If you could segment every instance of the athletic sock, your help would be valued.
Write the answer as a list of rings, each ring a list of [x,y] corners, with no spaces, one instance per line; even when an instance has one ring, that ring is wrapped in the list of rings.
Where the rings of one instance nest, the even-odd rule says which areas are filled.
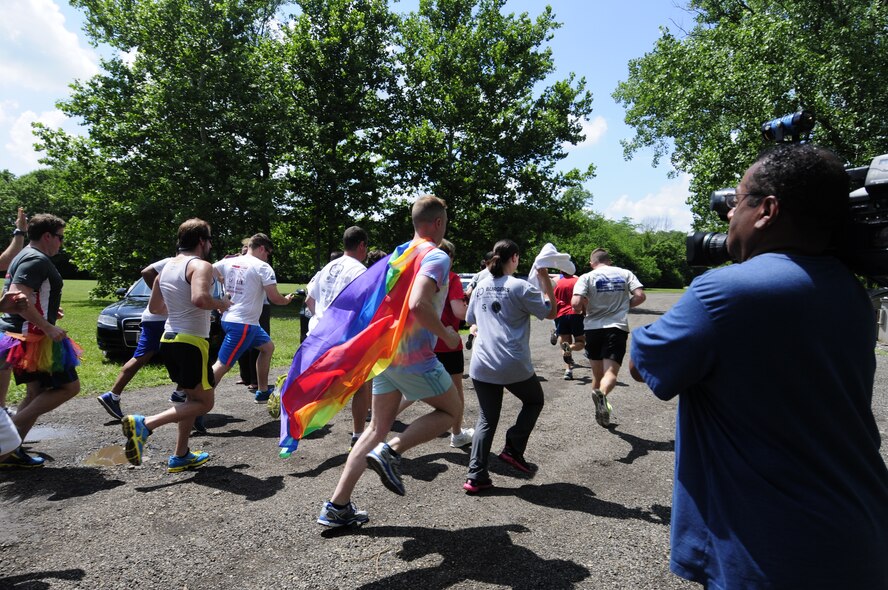
[[[121,396],[112,392],[111,393],[111,397],[114,401],[118,401],[119,402],[121,398]]]

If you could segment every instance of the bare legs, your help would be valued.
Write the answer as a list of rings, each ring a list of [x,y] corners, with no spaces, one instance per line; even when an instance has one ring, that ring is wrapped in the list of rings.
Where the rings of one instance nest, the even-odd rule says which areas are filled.
[[[372,396],[372,415],[370,424],[352,449],[331,500],[334,504],[341,505],[349,503],[354,488],[367,466],[366,455],[387,436],[396,417],[402,398],[401,391],[396,390]],[[419,418],[409,425],[405,431],[392,439],[388,443],[393,450],[400,454],[418,445],[434,438],[452,426],[458,414],[462,413],[462,404],[454,385],[441,395],[421,400],[433,408],[431,412]]]

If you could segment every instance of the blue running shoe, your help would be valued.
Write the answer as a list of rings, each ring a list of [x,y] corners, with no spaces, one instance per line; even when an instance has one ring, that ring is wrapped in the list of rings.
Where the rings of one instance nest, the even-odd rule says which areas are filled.
[[[196,417],[194,422],[193,429],[196,432],[200,434],[207,434],[207,429],[205,423],[205,415],[201,415]]]
[[[108,413],[114,418],[118,420],[122,420],[123,416],[119,400],[114,400],[112,391],[108,391],[97,398],[97,400]]]
[[[255,403],[259,404],[263,404],[267,403],[270,397],[275,391],[275,386],[268,386],[268,389],[264,391],[260,390],[256,391],[254,398]]]
[[[145,417],[141,415],[128,415],[123,417],[122,424],[123,434],[127,439],[125,447],[125,456],[130,463],[137,466],[141,465],[143,449],[148,437],[150,433],[144,422]]]
[[[174,455],[169,457],[168,466],[168,473],[174,473],[181,472],[190,469],[195,469],[206,463],[209,459],[209,453],[198,450],[195,452],[189,451],[182,457]]]
[[[327,501],[323,506],[320,514],[317,520],[319,524],[329,527],[356,526],[360,526],[369,521],[368,512],[357,510],[354,504],[351,502],[345,507],[340,509],[335,507],[332,502]]]
[[[43,467],[45,462],[44,458],[37,456],[32,456],[25,452],[21,446],[14,451],[0,462],[0,469],[9,469],[36,468]]]
[[[401,479],[400,468],[401,457],[387,444],[382,442],[366,455],[366,459],[369,467],[376,471],[385,487],[391,491],[401,496],[405,496],[405,489]]]
[[[169,401],[172,403],[183,403],[186,401],[186,397],[185,393],[177,390],[170,395]]]

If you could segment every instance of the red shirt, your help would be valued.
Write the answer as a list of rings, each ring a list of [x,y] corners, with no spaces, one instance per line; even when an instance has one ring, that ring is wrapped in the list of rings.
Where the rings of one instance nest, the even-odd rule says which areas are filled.
[[[452,300],[463,300],[464,294],[459,276],[451,271],[448,279],[449,283],[449,287],[443,311],[442,310],[441,320],[444,325],[452,327],[458,331],[462,321],[453,314],[451,303]],[[434,352],[449,352],[463,349],[461,338],[457,348],[451,349],[439,338],[434,348]]]
[[[554,293],[557,304],[558,311],[556,317],[561,317],[567,315],[574,314],[571,302],[574,286],[577,281],[578,276],[562,277],[556,284],[554,288]]]

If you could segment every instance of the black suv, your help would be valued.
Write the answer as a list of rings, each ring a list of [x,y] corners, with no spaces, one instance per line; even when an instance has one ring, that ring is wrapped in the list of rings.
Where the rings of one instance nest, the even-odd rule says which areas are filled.
[[[96,338],[98,346],[107,356],[130,357],[135,350],[139,338],[142,311],[146,310],[151,290],[141,278],[128,289],[118,289],[117,294],[121,299],[103,309],[98,316]],[[215,360],[224,337],[219,312],[213,311],[211,315],[210,336],[210,352],[211,360]],[[222,297],[222,286],[218,283],[214,283],[214,297]]]

